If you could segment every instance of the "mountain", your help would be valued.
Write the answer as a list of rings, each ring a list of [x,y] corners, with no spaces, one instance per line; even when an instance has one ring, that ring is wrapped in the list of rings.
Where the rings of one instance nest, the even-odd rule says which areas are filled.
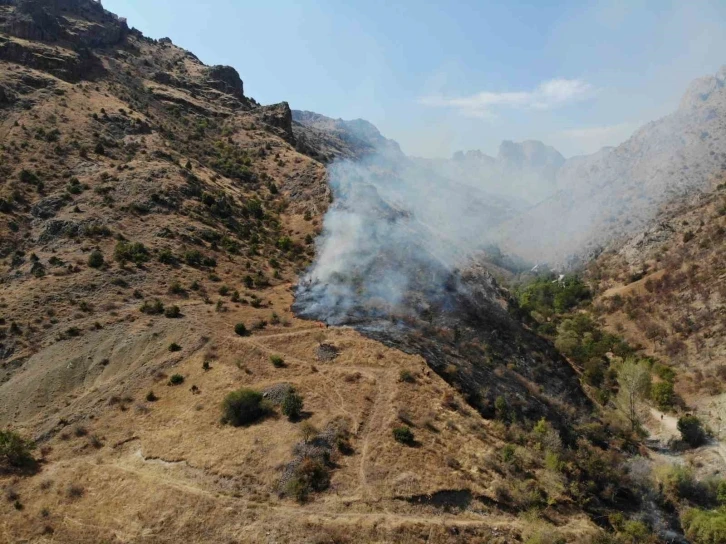
[[[348,328],[300,318],[292,310],[294,284],[315,258],[323,217],[333,198],[326,163],[337,156],[358,158],[383,146],[390,160],[401,151],[366,122],[331,121],[312,114],[294,114],[287,103],[263,105],[245,94],[243,80],[232,66],[207,66],[167,38],[149,39],[93,0],[3,0],[0,4],[0,304],[0,485],[7,500],[0,514],[0,540],[93,543],[109,539],[130,542],[333,542],[486,540],[510,543],[536,530],[520,522],[518,513],[545,496],[546,481],[515,476],[498,453],[509,440],[505,417],[550,415],[560,427],[587,417],[588,402],[573,370],[557,352],[506,312],[506,293],[484,272],[463,278],[467,289],[482,289],[482,300],[465,315],[441,314],[429,339],[418,341],[425,323],[413,321],[408,333],[383,343]],[[599,532],[584,510],[567,513],[563,494],[559,528],[574,538]],[[532,354],[515,343],[525,337]],[[541,392],[533,382],[551,378]],[[490,392],[478,386],[499,379]],[[468,308],[462,294],[456,308]]]
[[[299,542],[576,543],[685,541],[687,506],[715,508],[717,480],[680,486],[689,472],[666,473],[660,489],[651,482],[674,455],[660,455],[618,405],[625,357],[664,356],[666,349],[632,346],[616,335],[621,320],[630,341],[639,341],[638,298],[628,303],[629,315],[607,300],[634,274],[662,273],[649,279],[670,296],[646,302],[658,308],[658,322],[681,336],[686,348],[720,355],[722,324],[703,310],[721,305],[705,291],[721,289],[722,192],[659,219],[669,226],[651,230],[593,262],[586,278],[550,276],[519,284],[511,259],[488,245],[493,231],[533,211],[520,196],[542,191],[539,208],[588,176],[594,165],[611,165],[613,150],[564,162],[557,152],[537,142],[504,143],[497,158],[471,152],[439,165],[409,157],[365,120],[345,121],[291,109],[287,102],[265,106],[246,94],[242,76],[231,66],[208,66],[168,38],[150,39],[93,0],[0,0],[0,490],[0,539],[4,542]],[[686,102],[707,102],[722,91],[706,79]],[[701,464],[698,450],[681,464],[715,475],[717,463]],[[696,368],[647,359],[649,369]],[[669,321],[664,314],[677,308],[687,325]],[[490,270],[513,281],[503,287]],[[716,363],[704,375],[721,376]]]
[[[481,189],[497,196],[519,202],[523,206],[534,205],[555,193],[557,189],[557,173],[566,160],[557,150],[538,141],[529,140],[519,143],[508,141],[501,142],[497,157],[492,157],[477,150],[455,153],[450,160],[431,160],[425,161],[427,165],[442,175]]]
[[[503,249],[540,261],[563,263],[573,257],[581,259],[598,252],[613,240],[646,227],[656,214],[662,204],[704,190],[726,166],[726,104],[726,68],[715,75],[696,80],[688,88],[677,111],[659,120],[646,124],[624,143],[614,148],[607,148],[590,156],[568,159],[557,172],[557,193],[526,212],[501,229],[500,242]]]

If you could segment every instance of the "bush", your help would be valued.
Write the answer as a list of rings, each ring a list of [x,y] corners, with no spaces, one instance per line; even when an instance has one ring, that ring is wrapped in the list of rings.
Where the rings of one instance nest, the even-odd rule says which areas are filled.
[[[179,318],[181,315],[180,309],[178,306],[174,305],[173,306],[167,307],[164,312],[165,317],[170,318]]]
[[[726,510],[708,511],[694,508],[686,511],[681,517],[682,524],[688,539],[695,544],[720,544],[726,541]]]
[[[281,356],[277,355],[271,355],[269,359],[272,364],[277,368],[282,368],[286,366],[284,360]]]
[[[290,421],[295,420],[299,418],[302,412],[303,406],[304,405],[302,396],[297,393],[294,389],[291,389],[284,398],[282,402],[281,408],[283,415],[287,416]]]
[[[667,409],[672,407],[675,399],[675,395],[673,383],[668,381],[653,383],[651,390],[651,399],[662,409]]]
[[[726,480],[721,480],[718,484],[716,494],[716,498],[718,502],[721,506],[726,506]]]
[[[21,437],[18,433],[10,430],[0,430],[0,468],[8,469],[15,468],[21,468],[31,466],[34,462],[31,452],[34,447],[34,443]]]
[[[235,326],[235,333],[240,336],[246,336],[248,333],[247,329],[244,323],[237,323]]]
[[[700,420],[697,416],[691,415],[685,415],[678,420],[677,427],[681,434],[683,440],[692,447],[697,447],[705,443],[707,436]]]
[[[147,394],[146,396],[146,400],[149,402],[154,402],[158,400],[158,396],[152,391],[154,390],[150,390]]]
[[[176,263],[176,258],[173,254],[171,250],[167,248],[161,250],[158,256],[158,260],[162,263],[171,265]]]
[[[311,491],[323,491],[329,486],[330,480],[329,470],[321,460],[305,457],[298,465],[295,470],[286,487],[286,492],[300,502],[304,502]]]
[[[169,345],[168,350],[171,352],[176,352],[181,351],[182,347],[176,343],[175,344],[174,342]]]
[[[394,439],[398,442],[409,446],[413,445],[415,441],[414,434],[409,427],[405,426],[393,428],[393,435]]]
[[[250,424],[260,419],[269,413],[269,406],[264,402],[262,393],[255,390],[245,388],[229,393],[225,398],[222,404],[223,419],[228,423],[234,426],[240,426]]]
[[[146,302],[145,300],[140,309],[141,312],[149,315],[155,315],[160,314],[164,312],[164,305],[160,300],[156,299],[151,303]]]
[[[19,174],[19,178],[21,182],[31,184],[36,184],[40,181],[37,175],[33,172],[24,168]]]
[[[672,502],[676,504],[683,500],[696,500],[703,494],[691,468],[685,466],[673,465],[673,466],[661,469],[659,473],[658,478],[664,496]]]
[[[183,258],[186,264],[193,266],[197,266],[201,265],[203,260],[203,256],[200,251],[196,250],[188,250],[183,254]]]
[[[415,381],[415,377],[413,373],[408,370],[401,370],[399,376],[399,380],[402,382],[410,383],[414,383]]]
[[[175,386],[183,383],[185,379],[183,375],[179,374],[175,374],[170,377],[169,381],[169,385]]]
[[[102,253],[98,250],[93,250],[89,256],[88,261],[88,266],[94,268],[101,268],[104,263],[104,257]]]
[[[141,264],[149,260],[149,253],[146,247],[140,242],[131,243],[119,241],[116,246],[114,252],[114,256],[115,260],[122,264],[128,262],[132,262],[136,264]]]

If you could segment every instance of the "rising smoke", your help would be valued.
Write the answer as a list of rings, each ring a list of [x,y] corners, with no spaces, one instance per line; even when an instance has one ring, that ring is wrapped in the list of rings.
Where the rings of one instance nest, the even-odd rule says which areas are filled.
[[[337,324],[373,315],[384,316],[399,312],[424,313],[431,305],[446,306],[447,300],[457,289],[457,270],[465,266],[489,244],[489,231],[515,211],[507,201],[465,184],[460,184],[441,176],[402,155],[381,152],[358,162],[338,161],[329,168],[329,182],[334,194],[334,202],[324,219],[324,231],[318,239],[317,261],[299,283],[296,307],[302,315]]]

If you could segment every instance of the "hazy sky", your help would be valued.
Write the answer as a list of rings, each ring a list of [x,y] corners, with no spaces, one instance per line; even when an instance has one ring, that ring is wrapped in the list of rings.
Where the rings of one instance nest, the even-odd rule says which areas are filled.
[[[478,149],[495,154],[501,140],[541,139],[569,156],[620,143],[640,125],[674,110],[690,79],[715,72],[726,62],[726,1],[607,1],[595,2],[534,0],[518,2],[400,0],[396,1],[271,0],[252,2],[233,0],[104,0],[104,5],[152,38],[170,37],[174,43],[192,51],[207,64],[231,64],[241,73],[246,94],[265,104],[287,100],[293,109],[307,109],[333,117],[368,119],[387,136],[396,139],[407,153],[424,156],[448,156],[455,150]]]

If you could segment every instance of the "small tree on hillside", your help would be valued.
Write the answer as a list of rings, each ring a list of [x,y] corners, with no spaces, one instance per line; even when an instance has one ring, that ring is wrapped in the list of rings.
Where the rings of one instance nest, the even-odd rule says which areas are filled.
[[[303,407],[303,397],[292,388],[286,395],[283,400],[281,407],[282,414],[286,416],[292,421],[299,419],[301,415]]]
[[[31,452],[34,447],[33,442],[25,439],[15,432],[10,430],[0,430],[0,469],[7,469],[27,467],[33,465],[35,461],[32,456]]]
[[[697,447],[705,443],[707,436],[700,420],[697,416],[688,414],[681,417],[678,421],[677,426],[683,440],[692,447]]]
[[[621,409],[631,424],[631,428],[634,432],[640,424],[640,410],[642,399],[648,395],[650,391],[651,381],[651,376],[647,366],[632,358],[628,358],[623,364],[618,372],[618,377],[619,389],[617,401]]]

